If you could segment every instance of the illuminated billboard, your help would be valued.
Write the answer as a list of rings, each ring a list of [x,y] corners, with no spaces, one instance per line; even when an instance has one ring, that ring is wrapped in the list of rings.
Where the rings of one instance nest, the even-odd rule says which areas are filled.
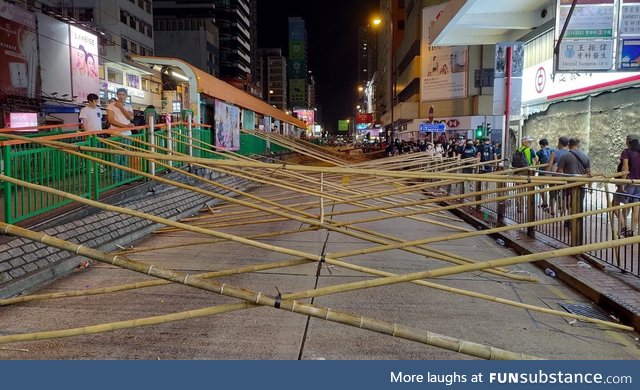
[[[78,102],[83,102],[87,100],[87,95],[91,93],[99,94],[98,59],[98,45],[97,36],[73,26],[70,26],[71,69],[72,75],[72,88],[73,94]]]

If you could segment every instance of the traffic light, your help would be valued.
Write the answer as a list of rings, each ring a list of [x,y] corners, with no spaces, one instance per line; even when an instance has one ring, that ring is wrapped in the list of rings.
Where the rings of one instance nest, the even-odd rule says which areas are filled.
[[[482,125],[478,126],[475,132],[475,138],[477,139],[482,139],[480,138],[484,137],[484,129]]]
[[[492,129],[491,128],[491,124],[486,124],[486,136],[489,137],[491,136]]]

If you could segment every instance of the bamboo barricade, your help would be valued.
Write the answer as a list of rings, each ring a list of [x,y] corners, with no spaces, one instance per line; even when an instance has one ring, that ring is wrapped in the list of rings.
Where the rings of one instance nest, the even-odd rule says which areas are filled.
[[[314,220],[310,220],[293,216],[288,216],[288,218],[312,225],[331,230],[354,237],[380,244],[389,244],[388,240],[380,238],[380,235],[364,235],[356,233],[353,231],[358,229],[345,230],[342,226],[338,226],[334,223],[330,224],[319,224]],[[403,248],[403,250],[409,251],[409,252],[449,262],[458,263],[458,264],[462,261],[459,257],[451,256],[447,256],[445,252],[441,251],[429,251],[426,247],[425,249],[419,248],[415,249],[411,248]],[[532,281],[532,279],[506,273],[504,270],[490,270],[486,272],[497,274],[504,277],[520,280],[527,280]],[[270,211],[270,212],[287,217],[285,214],[274,211]],[[237,203],[241,202],[232,198],[228,200]],[[112,165],[112,163],[104,161],[105,164]],[[196,176],[186,172],[185,175]],[[172,231],[176,231],[164,229],[163,232]],[[146,173],[141,172],[138,174],[147,175]],[[466,262],[473,262],[469,259],[466,259]]]
[[[423,330],[399,324],[313,305],[305,304],[291,298],[287,295],[274,297],[264,293],[236,287],[210,280],[202,279],[191,275],[133,261],[117,255],[112,256],[93,249],[54,238],[41,233],[37,233],[0,222],[0,230],[7,234],[13,234],[65,250],[70,251],[82,256],[133,271],[185,285],[239,299],[258,305],[270,307],[343,324],[429,345],[484,359],[507,360],[531,360],[539,358],[460,339],[454,338]],[[18,340],[0,337],[0,342],[13,342]],[[37,339],[40,335],[28,335]]]
[[[351,269],[360,270],[363,272],[370,272],[371,270],[360,267],[354,266],[347,263],[337,261],[334,258],[347,256],[353,254],[350,252],[344,252],[340,253],[332,254],[331,257],[326,257],[325,260],[327,263],[345,267]],[[570,218],[570,216],[566,217],[561,217],[561,219]],[[592,214],[596,212],[583,213],[586,214]],[[406,243],[399,243],[400,247]],[[376,248],[379,248],[375,251],[379,251],[380,246]],[[373,271],[374,274],[380,271]],[[485,234],[482,232],[478,232],[476,233]],[[372,253],[373,251],[367,251]],[[622,206],[618,208],[623,208]],[[496,230],[495,228],[491,230]],[[449,239],[452,237],[448,237]],[[499,229],[501,228],[496,228]],[[456,237],[459,238],[461,237]],[[359,252],[362,253],[364,252]]]
[[[81,152],[94,153],[119,154],[131,157],[139,157],[151,160],[176,161],[188,163],[195,163],[210,167],[222,166],[236,168],[262,168],[268,170],[289,170],[299,172],[314,173],[327,172],[348,175],[358,175],[397,178],[420,179],[463,180],[494,182],[523,183],[531,183],[539,186],[543,184],[555,184],[569,182],[589,183],[596,182],[618,184],[631,184],[638,185],[640,182],[629,179],[612,179],[606,176],[598,177],[565,177],[543,176],[524,177],[514,176],[507,178],[501,175],[487,174],[480,175],[441,173],[428,173],[400,171],[368,170],[341,167],[322,167],[295,165],[286,163],[278,164],[247,161],[225,160],[216,160],[176,155],[169,156],[160,154],[134,152],[122,150],[118,151],[107,149],[61,143],[44,139],[30,139],[25,137],[13,135],[2,135],[7,138],[41,144],[67,150],[73,150]]]
[[[180,223],[151,215],[116,206],[108,205],[50,188],[30,183],[25,182],[2,175],[0,175],[0,179],[29,188],[44,192],[50,193],[81,203],[101,209],[112,211],[145,219],[157,223],[159,223],[189,231],[219,238],[224,238],[228,240],[284,254],[292,255],[316,261],[320,261],[323,257],[278,246],[271,245],[233,235]],[[320,225],[314,220],[308,220],[307,224],[338,231],[354,237],[374,242],[385,245],[387,241],[363,235],[334,226],[339,224],[330,224]],[[418,249],[406,248],[411,252],[420,251],[417,253],[427,256],[456,263],[458,260],[449,258],[445,259],[435,253],[428,252]],[[522,277],[505,273],[501,271],[493,270],[489,270],[488,272],[512,279],[522,279]],[[205,194],[210,192],[195,188],[190,188],[191,190]],[[307,221],[306,219],[300,217],[292,216],[292,218],[301,222]],[[276,210],[271,213],[285,215]],[[122,166],[122,169],[131,170],[131,168]],[[231,199],[230,200],[241,204],[241,201]],[[157,180],[164,181],[165,179],[158,177]],[[114,164],[106,161],[105,160],[104,164]],[[223,197],[222,195],[214,194],[217,196]],[[94,158],[87,155],[87,158]],[[255,205],[251,207],[259,207]]]

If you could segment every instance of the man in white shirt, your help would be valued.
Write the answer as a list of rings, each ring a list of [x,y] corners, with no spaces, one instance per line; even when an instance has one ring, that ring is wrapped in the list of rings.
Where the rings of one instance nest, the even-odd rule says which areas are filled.
[[[87,95],[88,105],[82,108],[79,115],[79,118],[81,122],[81,126],[83,131],[94,131],[102,129],[102,111],[100,107],[98,107],[99,97],[95,94],[92,93]]]
[[[133,107],[125,101],[128,95],[127,89],[122,88],[117,89],[117,102],[107,105],[107,118],[110,125],[110,129],[120,128],[127,129],[119,134],[127,136],[133,135],[130,129],[134,125],[130,122],[134,118]]]
[[[118,128],[124,130],[118,134],[120,135],[125,136],[131,136],[132,134],[131,128],[134,127],[131,121],[134,117],[132,105],[125,102],[128,95],[127,89],[122,88],[117,89],[117,101],[107,106],[107,117],[110,125],[110,129],[114,129]],[[117,183],[130,179],[130,174],[123,170],[115,168],[113,172],[113,180]],[[114,158],[114,162],[119,165],[128,166],[128,159],[126,155],[117,154]],[[122,139],[121,144],[130,145],[130,141],[127,139]]]

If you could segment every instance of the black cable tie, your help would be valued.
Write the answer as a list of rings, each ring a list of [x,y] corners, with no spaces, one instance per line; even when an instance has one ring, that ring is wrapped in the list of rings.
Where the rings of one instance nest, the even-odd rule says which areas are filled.
[[[322,264],[326,262],[326,260],[325,255],[322,255],[320,260],[320,264]]]
[[[275,287],[278,292],[277,297],[276,295],[275,300],[274,307],[278,309],[281,307],[282,297],[281,293],[276,285]]]

